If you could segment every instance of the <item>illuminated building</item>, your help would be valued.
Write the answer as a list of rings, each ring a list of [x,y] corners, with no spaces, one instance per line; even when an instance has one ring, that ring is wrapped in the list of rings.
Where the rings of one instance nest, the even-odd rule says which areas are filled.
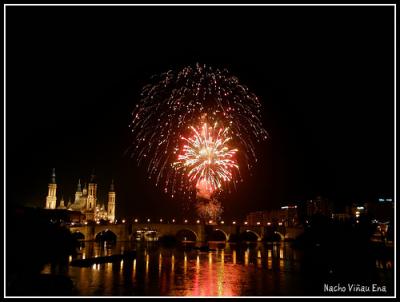
[[[56,192],[57,186],[55,176],[56,178],[55,172],[55,168],[53,168],[51,180],[49,184],[48,185],[48,194],[46,198],[46,203],[45,208],[48,209],[55,209],[56,207]]]
[[[82,191],[80,180],[78,180],[77,189],[75,193],[75,199],[73,203],[69,202],[66,207],[62,198],[58,207],[56,207],[56,199],[57,191],[56,193],[57,186],[55,176],[55,169],[53,169],[51,180],[48,186],[48,194],[46,198],[46,209],[66,209],[79,212],[85,215],[87,221],[91,221],[104,219],[103,220],[115,221],[115,208],[116,196],[114,186],[114,182],[112,181],[108,195],[107,209],[104,204],[98,202],[97,193],[97,184],[95,181],[95,175],[92,173],[88,186],[85,184]]]
[[[298,211],[296,205],[287,205],[283,206],[279,209],[252,212],[247,215],[246,219],[249,225],[254,225],[269,226],[273,224],[278,224],[280,223],[286,226],[293,226],[298,224]]]

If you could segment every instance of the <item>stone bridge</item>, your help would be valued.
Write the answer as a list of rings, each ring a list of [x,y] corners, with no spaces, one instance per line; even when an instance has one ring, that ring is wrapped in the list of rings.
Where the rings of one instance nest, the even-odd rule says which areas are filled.
[[[195,237],[197,241],[206,241],[211,233],[221,233],[225,236],[225,240],[228,241],[232,235],[238,235],[248,233],[254,234],[258,241],[261,241],[264,237],[276,234],[280,236],[281,240],[294,239],[303,232],[303,228],[273,227],[257,226],[235,225],[222,225],[186,224],[164,223],[134,223],[132,224],[126,223],[114,224],[103,225],[99,224],[79,226],[69,226],[70,231],[73,233],[78,233],[83,241],[90,241],[95,240],[97,235],[104,231],[110,231],[115,234],[118,241],[124,241],[135,240],[137,231],[141,231],[148,232],[152,231],[159,237],[166,235],[177,236],[180,232],[184,231],[192,233]]]

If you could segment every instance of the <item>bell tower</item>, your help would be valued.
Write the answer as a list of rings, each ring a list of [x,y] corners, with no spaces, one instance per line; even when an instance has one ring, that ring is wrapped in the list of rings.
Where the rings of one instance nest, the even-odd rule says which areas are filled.
[[[86,219],[89,220],[95,220],[97,196],[97,185],[95,182],[95,178],[94,171],[91,176],[90,181],[88,185],[88,191],[86,209]]]
[[[48,209],[55,209],[56,207],[56,192],[57,186],[55,176],[56,178],[55,169],[53,167],[51,179],[49,184],[48,185],[48,194],[46,198],[46,204],[45,208]]]
[[[79,201],[82,196],[82,191],[81,187],[80,178],[78,181],[77,190],[75,194],[75,202],[79,202]]]
[[[108,196],[107,216],[109,221],[114,222],[115,220],[115,202],[116,196],[114,186],[114,180],[112,180],[109,191]]]

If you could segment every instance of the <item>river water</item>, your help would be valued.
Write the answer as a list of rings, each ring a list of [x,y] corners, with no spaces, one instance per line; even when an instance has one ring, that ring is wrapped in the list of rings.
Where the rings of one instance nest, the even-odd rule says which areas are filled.
[[[71,278],[76,289],[76,295],[87,296],[284,296],[317,294],[321,292],[320,285],[310,291],[314,281],[306,278],[301,269],[302,252],[292,248],[288,242],[269,243],[255,243],[239,245],[226,243],[209,243],[209,247],[216,250],[205,252],[189,248],[190,245],[171,248],[160,247],[157,243],[145,242],[118,242],[113,245],[87,242],[73,258],[78,259],[117,254],[132,250],[137,251],[136,259],[123,261],[116,263],[97,264],[91,267],[57,266],[47,265],[42,273],[64,274]]]

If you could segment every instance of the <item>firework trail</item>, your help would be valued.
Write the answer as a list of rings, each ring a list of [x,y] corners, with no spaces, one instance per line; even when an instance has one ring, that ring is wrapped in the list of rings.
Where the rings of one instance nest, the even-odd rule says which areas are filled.
[[[225,182],[234,184],[241,180],[239,167],[247,167],[249,170],[256,161],[255,143],[267,138],[267,133],[262,125],[260,116],[261,105],[256,95],[252,93],[225,69],[221,70],[203,65],[197,64],[193,67],[189,66],[177,71],[170,71],[152,77],[152,82],[142,88],[141,99],[133,112],[133,120],[130,126],[134,137],[132,156],[137,157],[138,164],[147,163],[148,177],[155,179],[156,185],[163,187],[164,191],[173,197],[180,192],[192,199],[195,191],[205,189],[212,194],[223,189]],[[206,168],[203,153],[208,153],[220,165]],[[211,154],[205,147],[211,137]],[[196,167],[195,160],[198,165],[204,165]],[[204,131],[210,132],[204,135]],[[183,148],[182,142],[186,143]],[[224,157],[227,162],[223,163]]]

